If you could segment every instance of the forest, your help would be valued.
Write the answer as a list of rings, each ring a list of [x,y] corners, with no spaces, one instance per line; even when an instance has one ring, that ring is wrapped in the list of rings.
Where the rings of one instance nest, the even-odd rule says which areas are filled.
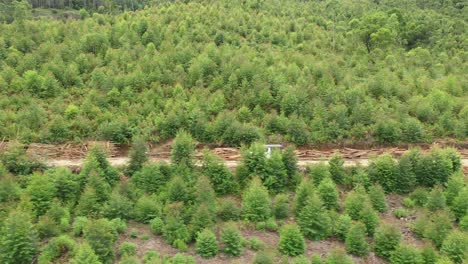
[[[134,143],[131,150],[131,160],[128,166],[111,167],[102,149],[94,148],[88,154],[85,164],[78,173],[63,167],[48,168],[25,155],[24,149],[12,146],[0,156],[0,263],[10,264],[49,263],[95,264],[104,263],[140,264],[243,263],[344,264],[363,263],[418,264],[462,264],[468,262],[468,181],[463,173],[459,154],[453,149],[433,149],[428,152],[413,148],[396,160],[387,154],[374,157],[367,167],[361,166],[344,167],[342,159],[338,154],[326,162],[311,165],[305,170],[299,170],[293,147],[273,152],[267,158],[264,146],[258,142],[243,148],[242,161],[235,171],[229,170],[220,158],[209,150],[205,150],[201,166],[195,166],[194,154],[195,142],[188,132],[180,131],[175,138],[171,154],[171,163],[151,163],[147,161],[146,147],[145,143]]]
[[[157,143],[173,138],[180,129],[188,131],[198,142],[234,146],[248,145],[259,140],[275,143],[289,142],[295,145],[338,143],[355,143],[388,144],[429,142],[449,138],[462,141],[468,136],[467,15],[464,1],[395,1],[391,0],[371,1],[342,0],[312,1],[274,0],[157,2],[133,11],[114,12],[105,8],[87,8],[76,6],[75,16],[67,17],[38,15],[41,11],[26,1],[7,0],[0,3],[0,72],[0,139],[31,143],[82,142],[88,140],[105,140],[120,144],[129,144],[137,139]]]

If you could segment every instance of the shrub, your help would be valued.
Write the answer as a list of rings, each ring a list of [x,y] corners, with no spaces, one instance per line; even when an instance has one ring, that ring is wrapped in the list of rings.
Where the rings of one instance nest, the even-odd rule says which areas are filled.
[[[392,254],[390,258],[390,263],[393,264],[421,264],[423,260],[421,255],[417,249],[411,246],[403,244],[400,244],[395,250]]]
[[[161,218],[157,217],[150,221],[150,229],[153,234],[157,235],[161,235],[164,227],[164,223]]]
[[[276,219],[284,219],[288,217],[289,213],[289,199],[288,195],[284,194],[277,194],[274,200],[273,213]]]
[[[143,263],[146,264],[155,264],[160,262],[160,256],[158,252],[154,250],[150,250],[146,251],[143,257]]]
[[[346,251],[351,254],[358,256],[366,256],[369,254],[370,248],[368,243],[366,240],[366,230],[365,225],[359,222],[358,222],[353,225],[350,228],[345,241]]]
[[[468,231],[468,215],[466,215],[460,220],[459,225],[460,229],[463,231]]]
[[[75,218],[73,225],[73,233],[75,236],[79,236],[82,235],[84,227],[85,227],[88,222],[89,221],[87,217],[79,216]]]
[[[443,211],[439,211],[439,212],[432,214],[430,217],[431,222],[426,228],[424,235],[427,238],[433,241],[435,245],[438,249],[441,247],[443,242],[452,229],[452,222],[453,220],[449,213]]]
[[[321,259],[320,255],[318,255],[314,254],[313,256],[312,254],[311,260],[311,264],[321,264],[323,263],[322,261],[322,257]],[[338,262],[341,263],[346,263],[344,262]]]
[[[177,133],[172,146],[171,155],[171,163],[181,165],[191,168],[193,164],[193,156],[195,149],[195,144],[190,134],[182,130]]]
[[[124,242],[120,245],[119,254],[121,256],[135,256],[137,251],[137,245],[134,243],[128,242]]]
[[[253,250],[256,251],[257,251],[261,250],[265,248],[265,243],[261,240],[256,237],[253,237],[248,240],[248,247]]]
[[[447,237],[444,241],[441,248],[441,252],[448,256],[453,262],[458,263],[463,263],[468,257],[468,234],[458,231],[452,231]]]
[[[354,263],[352,259],[348,256],[346,254],[343,250],[339,249],[332,249],[329,254],[325,260],[324,264],[352,264]]]
[[[178,214],[177,212],[166,217],[164,226],[162,232],[163,238],[170,244],[174,246],[177,240],[185,242],[189,242],[190,236],[189,231],[182,218]]]
[[[405,208],[409,208],[410,209],[414,208],[416,204],[415,201],[410,198],[406,197],[407,198],[404,198],[402,203]]]
[[[35,216],[40,216],[44,214],[49,208],[56,193],[56,187],[50,177],[46,175],[34,174],[31,178],[27,188],[27,192],[29,196],[32,203],[32,208]]]
[[[393,251],[397,248],[400,243],[401,238],[401,234],[398,228],[394,226],[390,225],[384,225],[379,227],[374,235],[374,251],[376,255],[388,260],[390,257]]]
[[[172,264],[194,264],[196,263],[195,259],[191,256],[189,256],[179,253],[178,253],[173,257],[172,258],[170,262]]]
[[[326,208],[330,210],[334,210],[339,209],[339,194],[336,186],[332,179],[330,177],[326,177],[328,178],[323,179],[319,185],[318,188],[318,193],[324,204]]]
[[[196,209],[190,223],[190,230],[194,238],[196,234],[206,228],[210,228],[214,226],[215,222],[215,215],[209,209],[205,204],[200,204]]]
[[[424,188],[418,187],[420,188],[417,188],[411,193],[409,197],[415,202],[417,206],[425,206],[426,202],[427,204],[428,196],[428,192]]]
[[[445,154],[443,150],[437,149],[433,149],[430,154],[421,157],[417,165],[417,169],[416,173],[418,182],[419,184],[424,186],[431,187],[437,184],[443,184],[447,181],[449,177],[453,172],[453,166],[451,158]]]
[[[312,195],[309,199],[305,207],[304,207],[297,220],[301,230],[305,237],[312,240],[319,240],[327,238],[331,233],[331,220],[327,212],[324,208],[322,201],[316,195]]]
[[[445,208],[446,206],[446,200],[441,187],[439,186],[435,186],[429,194],[427,203],[426,204],[426,208],[430,210],[430,211],[434,211]]]
[[[71,260],[71,264],[99,264],[103,263],[99,260],[99,258],[95,253],[93,249],[85,242],[80,245],[75,255]]]
[[[208,229],[204,229],[203,231],[198,233],[196,240],[196,250],[199,255],[204,258],[208,258],[213,257],[218,254],[218,243],[215,235],[212,231]]]
[[[234,199],[228,198],[222,198],[219,203],[217,214],[220,219],[224,221],[237,220],[239,219],[241,212],[241,210]]]
[[[457,196],[453,202],[451,209],[457,219],[461,219],[468,214],[468,187],[465,187]]]
[[[0,263],[16,263],[21,264],[32,263],[35,255],[38,249],[38,245],[37,236],[35,232],[29,215],[25,213],[13,211],[8,216],[2,223],[0,230]]]
[[[302,255],[305,251],[305,241],[303,236],[297,225],[292,224],[288,224],[283,227],[280,232],[279,251],[283,254],[289,256],[295,256]]]
[[[266,188],[262,186],[261,182],[257,179],[253,179],[250,185],[244,193],[243,198],[243,213],[244,219],[248,221],[255,222],[263,221],[269,218],[271,213],[270,202],[271,204],[270,198],[268,192]]]
[[[369,188],[369,197],[372,204],[373,208],[379,212],[386,212],[387,208],[386,200],[385,198],[385,194],[381,186],[379,185],[374,185]]]
[[[122,234],[123,233],[127,230],[127,226],[125,221],[119,218],[114,218],[116,219],[112,219],[111,222],[112,226],[116,233]]]
[[[62,236],[51,239],[43,249],[41,254],[38,259],[38,264],[46,264],[52,262],[64,254],[73,252],[75,250],[76,244],[73,239],[66,235],[62,235]]]
[[[139,260],[137,260],[139,259],[133,256],[125,256],[120,260],[119,264],[140,264]]]
[[[419,161],[420,157],[420,152],[416,149],[412,149],[405,153],[401,156],[398,162],[398,193],[404,194],[411,192],[415,187],[417,183],[416,176],[416,167]]]
[[[225,254],[231,257],[240,256],[242,253],[242,242],[241,244],[242,239],[241,235],[237,228],[233,225],[227,225],[223,230],[221,235],[221,239],[224,246],[223,251]]]
[[[255,255],[253,262],[253,264],[273,264],[274,262],[273,256],[267,252],[261,251],[256,254]]]
[[[334,230],[334,234],[342,241],[344,241],[349,230],[352,224],[352,220],[350,216],[346,214],[344,214],[339,216],[336,222]]]
[[[420,251],[423,261],[424,264],[435,264],[435,263],[439,257],[435,249],[430,245],[425,245]]]
[[[135,171],[130,181],[138,188],[144,191],[145,193],[150,194],[158,193],[160,191],[161,187],[165,185],[169,181],[171,174],[164,167],[168,165],[162,164],[148,164],[143,166],[139,171]]]
[[[282,159],[281,152],[279,151],[273,151],[270,155],[266,162],[266,172],[262,178],[263,184],[267,187],[270,192],[274,193],[278,193],[285,190],[287,184],[288,178],[287,171]]]
[[[399,219],[408,217],[410,215],[410,211],[404,208],[400,207],[394,210],[394,216]]]
[[[133,209],[133,203],[126,197],[122,195],[117,191],[114,191],[111,195],[109,199],[104,206],[103,211],[103,215],[108,218],[110,219],[115,218],[128,219],[131,217]]]

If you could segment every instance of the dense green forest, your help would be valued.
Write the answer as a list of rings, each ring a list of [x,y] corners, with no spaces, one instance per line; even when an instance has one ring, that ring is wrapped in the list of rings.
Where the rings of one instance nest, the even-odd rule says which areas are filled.
[[[468,57],[467,18],[466,1],[367,1],[346,0],[309,1],[275,0],[154,2],[139,10],[116,13],[105,8],[80,9],[77,18],[35,17],[28,2],[8,0],[0,3],[0,96],[0,138],[28,143],[33,142],[53,143],[94,139],[126,144],[140,138],[152,143],[173,138],[180,128],[189,131],[198,142],[236,146],[264,139],[271,142],[290,142],[297,145],[331,143],[362,142],[393,144],[403,142],[428,142],[443,138],[467,139],[468,133]]]
[[[188,133],[182,131],[177,134],[172,150],[171,163],[147,163],[145,144],[135,143],[131,150],[131,163],[125,167],[115,168],[109,165],[104,152],[96,148],[89,153],[84,166],[79,173],[72,173],[68,168],[48,168],[24,155],[24,149],[13,146],[0,156],[0,264],[57,263],[87,264],[112,263],[132,264],[247,263],[341,264],[364,263],[417,264],[462,264],[468,262],[468,182],[461,170],[460,157],[454,149],[434,149],[426,154],[414,148],[396,160],[386,154],[372,159],[368,167],[356,166],[344,168],[341,156],[335,156],[326,163],[313,164],[305,171],[300,171],[292,148],[274,152],[267,158],[262,144],[256,143],[243,150],[242,161],[234,172],[230,171],[219,158],[206,149],[202,166],[194,166],[194,141]]]

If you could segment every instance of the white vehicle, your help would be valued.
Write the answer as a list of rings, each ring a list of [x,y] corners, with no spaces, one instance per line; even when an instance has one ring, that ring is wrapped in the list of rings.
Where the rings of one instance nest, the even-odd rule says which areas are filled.
[[[282,145],[278,144],[267,144],[265,145],[266,151],[266,157],[269,158],[270,158],[271,154],[274,149],[280,150],[280,152],[283,147]]]

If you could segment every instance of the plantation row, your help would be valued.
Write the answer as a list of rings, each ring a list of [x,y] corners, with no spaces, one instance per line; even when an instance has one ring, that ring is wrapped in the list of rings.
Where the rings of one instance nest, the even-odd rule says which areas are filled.
[[[139,138],[153,142],[174,138],[179,129],[186,129],[200,142],[238,146],[262,139],[271,142],[291,142],[297,145],[325,143],[366,142],[393,144],[401,142],[429,142],[441,138],[467,139],[468,133],[468,108],[466,101],[468,88],[466,40],[468,27],[463,1],[334,1],[255,0],[237,1],[179,1],[163,3],[154,0],[155,5],[139,11],[118,14],[80,12],[82,19],[55,19],[44,17],[33,20],[26,3],[8,0],[0,8],[0,27],[0,138],[30,142],[53,143],[94,139],[126,144]],[[126,6],[151,4],[138,0],[117,4]],[[90,1],[67,1],[69,5],[80,7]]]
[[[182,131],[177,134],[172,150],[171,165],[163,163],[148,163],[145,144],[137,142],[132,147],[130,165],[124,168],[115,168],[109,165],[103,152],[96,148],[90,152],[80,173],[76,174],[65,168],[46,168],[24,156],[24,149],[12,147],[1,156],[0,179],[0,263],[31,263],[34,259],[41,263],[193,263],[207,259],[227,256],[233,261],[250,251],[258,251],[252,259],[246,260],[255,263],[270,263],[277,262],[343,264],[359,262],[371,254],[392,264],[440,264],[463,263],[468,260],[468,191],[466,178],[462,173],[458,153],[451,149],[435,149],[426,155],[412,149],[397,160],[385,155],[374,158],[367,167],[343,167],[343,160],[337,155],[328,162],[310,166],[304,174],[298,170],[293,150],[275,151],[267,159],[263,145],[256,143],[243,150],[242,162],[234,174],[223,164],[222,160],[207,150],[204,155],[202,168],[193,166],[194,141],[190,135]],[[144,253],[138,244],[127,240],[137,241],[160,240],[181,252],[175,255],[165,255],[152,248]],[[318,241],[332,239],[336,245],[325,252],[311,252],[307,250],[308,241]],[[246,229],[280,235],[277,244],[256,237],[244,238]],[[152,235],[138,236],[143,231],[126,227],[135,226],[135,222],[143,223]],[[417,244],[413,243],[402,230],[409,228]],[[408,222],[398,219],[414,219]]]

